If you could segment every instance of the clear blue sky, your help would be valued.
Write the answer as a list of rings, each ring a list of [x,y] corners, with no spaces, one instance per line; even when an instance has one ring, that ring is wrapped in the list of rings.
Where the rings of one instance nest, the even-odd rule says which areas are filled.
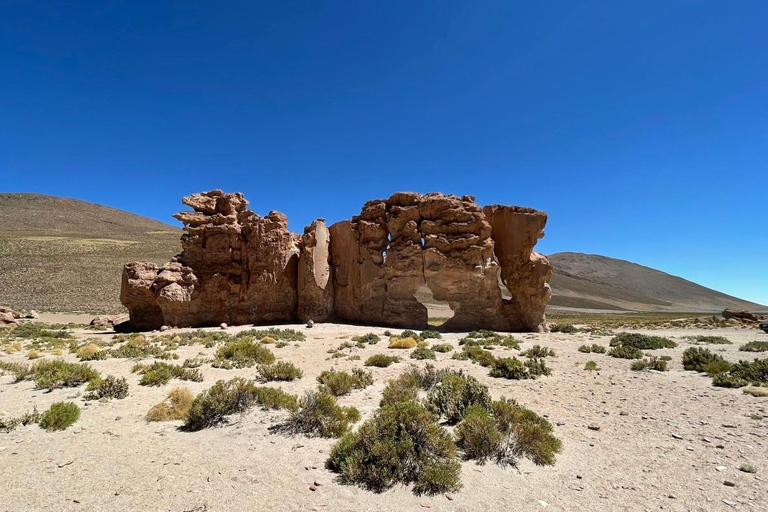
[[[387,196],[396,189],[477,195],[478,202],[520,204],[546,210],[551,215],[546,235],[537,248],[543,252],[576,251],[602,254],[648,265],[768,305],[768,3],[764,1],[618,1],[264,2],[133,1],[85,2],[6,0],[0,6],[0,190],[46,193],[94,201],[170,222],[183,194],[214,188],[244,192],[259,214],[275,208],[288,214],[292,229],[299,231],[316,216],[336,221],[357,213],[365,199]]]

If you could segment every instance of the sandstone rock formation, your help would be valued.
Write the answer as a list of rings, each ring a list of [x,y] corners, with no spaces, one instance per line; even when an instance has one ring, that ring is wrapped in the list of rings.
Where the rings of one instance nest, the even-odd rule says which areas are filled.
[[[753,321],[758,321],[758,317],[750,312],[745,310],[740,310],[726,309],[722,312],[722,316],[726,319],[737,319]]]
[[[182,202],[194,209],[174,216],[185,224],[181,254],[163,266],[136,261],[124,268],[121,301],[129,309],[132,329],[155,329],[164,326],[209,326],[221,324],[272,323],[295,320],[337,320],[400,327],[427,328],[427,309],[416,297],[418,290],[428,287],[437,301],[447,302],[455,314],[443,327],[447,330],[490,329],[512,331],[532,331],[545,329],[544,309],[551,295],[548,282],[553,270],[545,257],[532,251],[546,224],[546,214],[532,209],[498,205],[481,208],[473,197],[399,192],[386,199],[367,201],[359,215],[328,227],[321,218],[306,228],[302,237],[288,231],[286,216],[274,211],[263,218],[248,209],[243,194],[226,194],[217,190],[185,197]],[[502,299],[499,277],[513,297],[509,300]]]

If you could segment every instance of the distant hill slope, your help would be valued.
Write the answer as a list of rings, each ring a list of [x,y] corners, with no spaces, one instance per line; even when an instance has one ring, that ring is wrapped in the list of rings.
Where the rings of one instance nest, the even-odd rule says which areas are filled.
[[[164,263],[179,252],[181,230],[170,225],[127,212],[79,200],[33,194],[0,193],[0,302],[17,308],[45,310],[104,312],[122,311],[119,294],[122,266],[129,261],[142,260]]]
[[[568,252],[563,252],[547,256],[555,269],[551,284],[553,292],[550,306],[621,310],[656,311],[721,311],[725,308],[756,310],[766,310],[765,306],[744,300],[710,289],[687,280],[647,267],[626,261],[603,256]]]

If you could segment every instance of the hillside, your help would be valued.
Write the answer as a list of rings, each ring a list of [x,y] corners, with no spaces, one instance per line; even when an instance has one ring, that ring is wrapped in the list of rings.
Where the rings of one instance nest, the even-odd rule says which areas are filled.
[[[16,194],[0,193],[0,302],[24,309],[71,311],[110,312],[120,311],[119,294],[122,266],[128,261],[143,260],[164,263],[181,250],[179,240],[181,230],[170,225],[123,211],[74,199],[31,194]]]
[[[765,310],[766,307],[713,290],[676,276],[630,262],[598,255],[565,252],[548,255],[555,271],[551,284],[553,291],[551,306],[619,310],[657,311],[721,311],[725,308],[756,310]]]

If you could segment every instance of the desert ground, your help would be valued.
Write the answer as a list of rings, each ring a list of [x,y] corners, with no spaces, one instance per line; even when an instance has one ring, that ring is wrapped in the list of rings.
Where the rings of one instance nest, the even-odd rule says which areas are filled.
[[[253,510],[287,511],[518,510],[604,511],[623,510],[706,511],[729,510],[768,510],[768,399],[748,395],[739,390],[713,387],[708,376],[682,369],[682,350],[694,345],[684,337],[702,334],[726,336],[733,344],[707,346],[732,362],[760,355],[737,351],[741,343],[768,339],[766,334],[739,328],[700,329],[673,328],[636,331],[667,336],[678,343],[677,348],[656,350],[655,354],[672,356],[668,372],[630,371],[630,360],[578,352],[579,345],[596,343],[607,347],[611,337],[587,334],[539,333],[515,334],[524,350],[536,344],[555,349],[556,357],[546,359],[553,373],[532,381],[491,378],[486,367],[450,358],[453,352],[437,354],[436,367],[462,369],[487,385],[493,398],[510,397],[549,419],[564,447],[553,466],[539,467],[524,459],[517,468],[462,462],[463,490],[445,495],[417,496],[404,485],[379,494],[339,483],[336,475],[323,467],[334,439],[275,433],[270,427],[284,421],[288,412],[254,410],[231,417],[226,425],[193,433],[180,430],[181,421],[147,422],[144,415],[174,387],[187,386],[196,394],[220,380],[240,376],[253,380],[254,368],[225,370],[203,365],[204,382],[175,381],[159,387],[139,386],[139,375],[130,372],[136,360],[111,358],[88,363],[102,373],[128,378],[130,396],[121,400],[86,402],[82,397],[84,387],[40,391],[31,380],[14,383],[11,375],[0,376],[0,411],[15,417],[36,408],[41,411],[58,401],[75,401],[82,409],[81,419],[64,431],[48,432],[33,424],[0,434],[0,511],[60,510],[65,511],[132,510],[200,511]],[[408,350],[388,349],[383,328],[325,323],[309,328],[303,325],[280,325],[306,333],[307,340],[272,349],[278,360],[291,362],[303,370],[304,377],[293,382],[265,384],[299,395],[318,386],[315,379],[323,370],[361,368],[367,356],[383,353],[405,356],[403,361],[386,368],[372,368],[375,384],[340,398],[338,403],[358,407],[364,421],[376,410],[386,381],[399,375],[410,365],[427,364],[407,358]],[[382,343],[345,349],[345,357],[332,358],[328,352],[353,336],[370,332],[381,335]],[[177,363],[199,355],[213,356],[216,347],[179,346]],[[77,339],[113,337],[115,333],[73,329]],[[12,354],[0,353],[0,360],[30,363],[26,349]],[[442,339],[456,347],[464,333],[448,333]],[[79,317],[44,316],[43,321],[82,321]],[[583,364],[593,359],[601,370],[586,371]],[[738,470],[744,463],[756,467],[756,474]],[[505,357],[518,352],[497,348],[493,353]],[[227,327],[226,332],[235,333],[252,326]],[[74,354],[64,353],[64,360],[78,361]]]

